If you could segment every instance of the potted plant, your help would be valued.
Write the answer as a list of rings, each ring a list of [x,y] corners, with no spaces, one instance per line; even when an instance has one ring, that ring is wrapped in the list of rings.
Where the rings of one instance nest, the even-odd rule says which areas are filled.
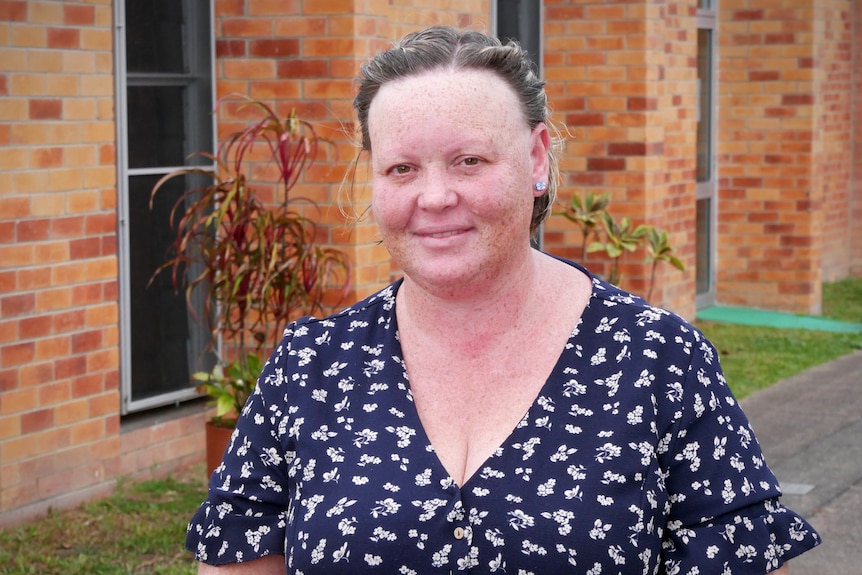
[[[252,393],[263,357],[276,342],[286,324],[300,316],[326,310],[327,293],[349,290],[349,263],[342,251],[317,244],[315,223],[296,209],[298,201],[315,208],[309,200],[291,198],[289,193],[306,169],[314,162],[320,140],[311,124],[298,118],[293,111],[286,119],[280,119],[269,105],[242,95],[229,95],[218,102],[238,101],[241,109],[251,109],[259,118],[242,130],[231,134],[220,144],[216,154],[199,153],[213,162],[216,169],[183,168],[163,176],[153,188],[151,200],[168,179],[191,176],[206,183],[186,190],[174,205],[169,219],[176,233],[167,261],[152,276],[170,270],[175,289],[183,284],[190,311],[194,314],[193,293],[202,292],[203,313],[195,317],[206,324],[211,334],[210,347],[217,347],[218,361],[213,370],[193,374],[199,390],[214,400],[216,410],[207,427],[231,430],[247,397]],[[265,205],[250,181],[251,167],[263,161],[274,163],[278,174],[277,190],[282,194],[275,205]],[[255,146],[263,146],[266,157],[253,159]],[[218,449],[217,458],[222,456],[223,446]]]

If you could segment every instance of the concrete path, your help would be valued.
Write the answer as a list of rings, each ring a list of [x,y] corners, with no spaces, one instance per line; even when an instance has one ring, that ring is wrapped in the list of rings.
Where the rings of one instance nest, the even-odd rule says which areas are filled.
[[[741,403],[765,452],[767,462],[780,481],[784,492],[783,503],[808,519],[823,537],[823,545],[791,561],[791,575],[862,575],[862,350],[853,354],[808,370],[745,398]]]

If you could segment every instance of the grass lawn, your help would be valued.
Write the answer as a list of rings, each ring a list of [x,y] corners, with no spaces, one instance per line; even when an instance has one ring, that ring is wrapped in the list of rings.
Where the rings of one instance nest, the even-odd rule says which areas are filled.
[[[697,325],[717,348],[727,381],[734,393],[740,398],[811,367],[827,362],[862,348],[862,334],[847,334],[795,329],[786,329],[728,324],[708,321],[697,321]],[[853,278],[823,285],[823,317],[855,323],[862,323],[862,278]]]
[[[205,496],[206,480],[203,464],[186,469],[178,476],[134,484],[122,482],[112,497],[71,510],[50,514],[44,518],[16,528],[0,531],[0,575],[106,575],[133,574],[192,575],[198,571],[192,555],[182,549],[188,519]]]
[[[50,514],[44,518],[16,528],[0,531],[0,575],[93,575],[134,574],[191,575],[197,571],[191,555],[182,549],[187,521],[205,496],[205,478],[202,466],[195,466],[174,477],[135,484],[121,483],[114,496],[76,509]],[[862,348],[862,334],[843,334],[698,322],[698,326],[704,331],[719,351],[726,376],[735,393],[740,397],[811,367]],[[824,286],[823,316],[862,324],[862,277]]]

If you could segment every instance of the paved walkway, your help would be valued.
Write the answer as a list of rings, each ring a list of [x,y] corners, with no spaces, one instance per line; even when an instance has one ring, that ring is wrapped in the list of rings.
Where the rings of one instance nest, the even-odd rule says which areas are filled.
[[[783,503],[798,512],[811,522],[824,539],[823,545],[791,561],[791,575],[862,575],[862,350],[853,354],[808,370],[745,398],[741,403],[766,454],[767,462],[780,481],[784,492]]]

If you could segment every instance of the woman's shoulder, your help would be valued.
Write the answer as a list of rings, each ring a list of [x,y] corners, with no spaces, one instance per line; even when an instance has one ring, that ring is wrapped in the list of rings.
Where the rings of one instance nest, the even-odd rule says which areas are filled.
[[[335,313],[323,317],[305,316],[289,324],[284,331],[280,347],[314,346],[314,344],[351,341],[369,341],[381,337],[384,332],[395,331],[394,311],[395,295],[402,280],[398,280],[377,292]]]
[[[597,328],[614,326],[640,332],[651,337],[671,337],[678,343],[682,341],[699,343],[706,339],[698,328],[681,316],[670,310],[650,304],[646,299],[610,283],[596,276],[592,276],[592,292],[589,305],[585,311],[584,323],[595,323]]]

